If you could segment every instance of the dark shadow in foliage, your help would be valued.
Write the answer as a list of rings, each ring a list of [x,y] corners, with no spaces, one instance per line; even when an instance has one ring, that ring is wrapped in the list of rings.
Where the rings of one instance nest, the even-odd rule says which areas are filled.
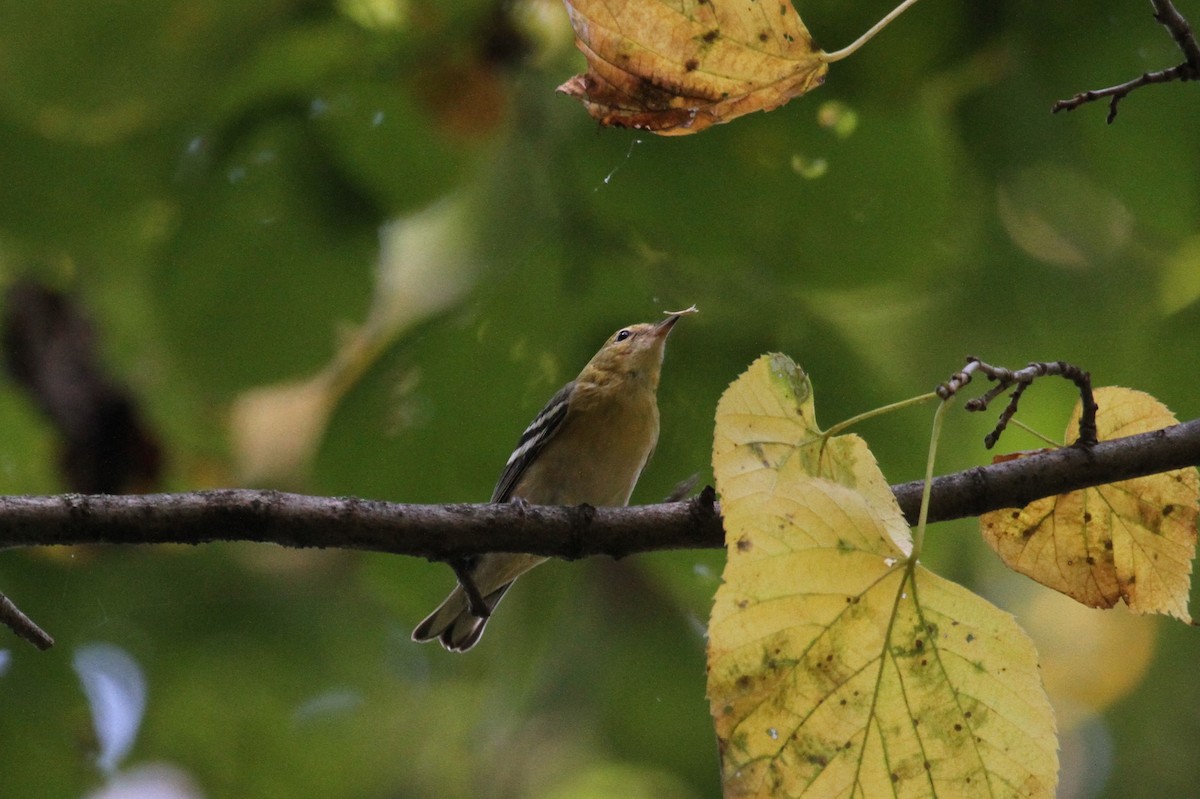
[[[156,435],[143,420],[136,401],[129,389],[108,375],[98,357],[94,327],[70,297],[29,280],[16,282],[7,292],[2,331],[3,365],[11,378],[27,392],[64,439],[59,466],[64,483],[74,492],[111,494],[148,491],[157,485],[162,469],[162,452]]]

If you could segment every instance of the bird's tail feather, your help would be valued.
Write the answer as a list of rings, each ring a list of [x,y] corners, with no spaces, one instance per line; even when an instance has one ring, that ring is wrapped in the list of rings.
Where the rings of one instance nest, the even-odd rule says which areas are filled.
[[[412,635],[413,641],[422,642],[438,638],[446,650],[460,652],[468,650],[477,643],[485,628],[488,618],[475,616],[471,611],[466,594],[461,586],[456,586],[444,602],[416,627]],[[483,598],[489,612],[493,611],[513,582],[508,582]]]

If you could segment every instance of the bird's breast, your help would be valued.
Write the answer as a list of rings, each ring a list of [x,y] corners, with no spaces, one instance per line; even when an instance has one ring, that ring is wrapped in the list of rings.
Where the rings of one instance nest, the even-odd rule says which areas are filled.
[[[655,401],[640,402],[634,397],[624,397],[609,402],[589,403],[569,414],[560,430],[522,477],[513,493],[535,504],[614,506],[626,506],[639,476],[656,444],[659,426],[658,411]]]

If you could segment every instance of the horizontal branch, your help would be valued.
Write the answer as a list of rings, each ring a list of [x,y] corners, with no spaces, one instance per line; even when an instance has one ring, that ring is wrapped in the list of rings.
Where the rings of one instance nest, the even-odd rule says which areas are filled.
[[[523,552],[570,559],[602,554],[620,557],[640,552],[724,546],[719,510],[710,491],[688,501],[622,508],[561,507],[508,504],[411,505],[355,498],[325,498],[271,491],[229,489],[178,494],[14,496],[0,497],[0,548],[51,545],[98,544],[200,544],[221,541],[268,542],[290,547],[347,548],[446,560],[487,552]],[[933,480],[930,521],[943,521],[1007,507],[1020,507],[1035,499],[1076,489],[1200,464],[1200,419],[1169,428],[1101,443],[1090,449],[1068,447],[940,477]],[[916,481],[892,487],[909,522],[916,520],[922,483]]]
[[[564,507],[517,504],[410,505],[355,498],[325,498],[271,491],[234,489],[175,494],[0,496],[0,549],[33,546],[99,544],[201,544],[222,541],[262,542],[300,548],[339,548],[418,556],[433,560],[449,560],[487,552],[521,552],[570,559],[603,554],[618,557],[647,551],[724,547],[724,533],[714,491],[710,487],[691,500],[625,508]],[[1068,447],[936,478],[931,487],[930,521],[943,521],[1026,504],[1041,497],[1200,464],[1200,419],[1172,427],[1084,447]],[[54,641],[0,593],[0,622],[43,649]],[[916,521],[923,483],[916,481],[891,487],[910,525]]]

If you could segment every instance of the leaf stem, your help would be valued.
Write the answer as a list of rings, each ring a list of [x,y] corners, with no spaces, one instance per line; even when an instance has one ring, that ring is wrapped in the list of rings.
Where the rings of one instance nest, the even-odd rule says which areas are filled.
[[[821,436],[827,439],[854,425],[872,418],[909,407],[927,402],[938,397],[937,392],[930,392],[873,409],[849,418],[835,424],[827,430],[821,432]]]
[[[910,563],[915,563],[921,550],[927,522],[937,449],[945,413],[953,401],[953,397],[939,403],[934,415],[929,449],[917,525],[913,537],[912,552],[910,556]]]
[[[1055,440],[1044,434],[1018,419],[1014,418],[1010,424],[1021,429],[1045,443],[1052,448],[1061,448],[1063,443]]]
[[[853,54],[902,13],[918,0],[904,0],[871,28],[850,45],[834,52],[822,54],[823,60],[828,63],[836,62]]]

